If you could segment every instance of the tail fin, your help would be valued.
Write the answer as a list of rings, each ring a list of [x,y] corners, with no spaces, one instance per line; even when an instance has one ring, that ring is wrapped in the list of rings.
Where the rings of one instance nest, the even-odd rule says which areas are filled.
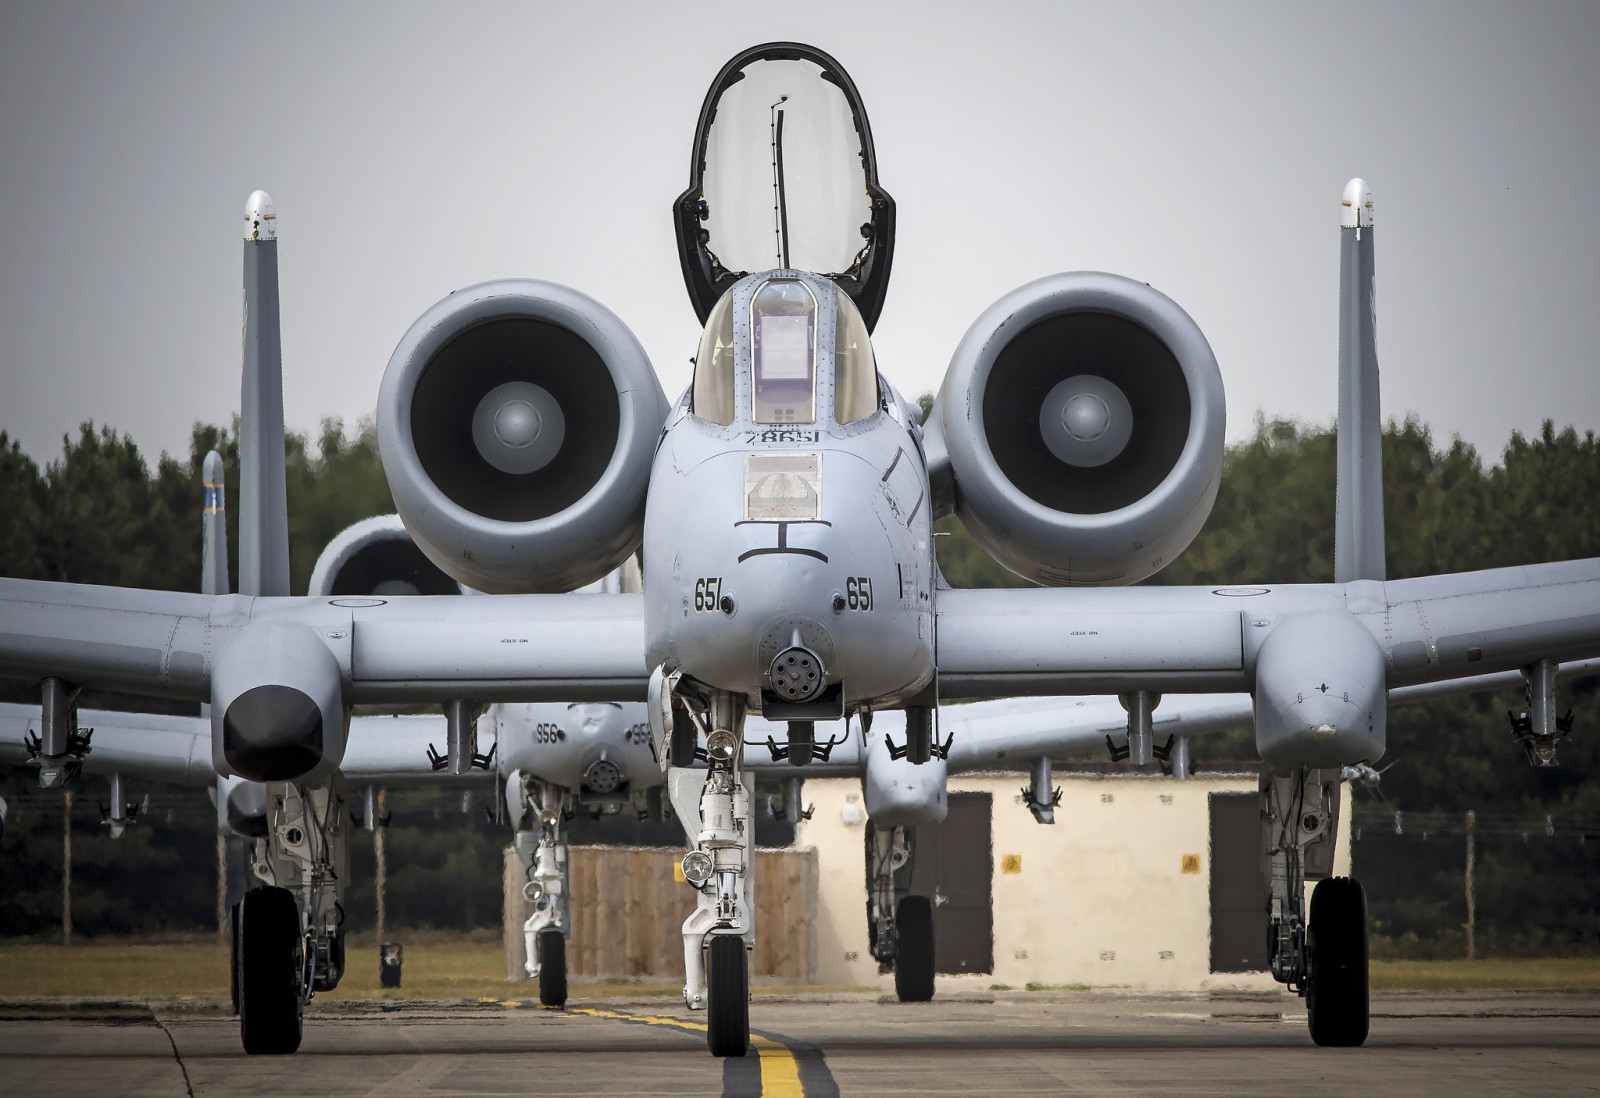
[[[279,326],[278,267],[275,208],[268,193],[259,190],[252,193],[245,210],[244,257],[244,338],[240,441],[240,594],[283,596],[289,595],[289,578],[281,350]]]
[[[1375,310],[1372,195],[1364,180],[1355,177],[1345,186],[1341,224],[1341,256],[1335,553],[1334,582],[1385,579],[1383,494],[1381,449],[1382,427],[1379,394],[1379,371],[1375,348]]]

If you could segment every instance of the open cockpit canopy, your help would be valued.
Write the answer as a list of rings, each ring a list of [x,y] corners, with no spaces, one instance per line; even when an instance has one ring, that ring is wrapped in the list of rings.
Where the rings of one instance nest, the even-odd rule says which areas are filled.
[[[747,273],[778,269],[805,270],[829,277],[853,300],[869,333],[881,311],[893,250],[894,202],[878,185],[870,127],[854,83],[830,55],[799,43],[767,43],[742,52],[726,64],[709,89],[696,130],[689,186],[674,203],[674,218],[686,286],[698,317],[705,323],[722,294]]]

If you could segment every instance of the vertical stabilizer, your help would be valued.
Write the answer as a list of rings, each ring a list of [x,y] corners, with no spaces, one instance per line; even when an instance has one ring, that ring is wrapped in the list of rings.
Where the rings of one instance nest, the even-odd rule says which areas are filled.
[[[289,578],[281,350],[279,324],[278,265],[275,210],[269,194],[259,190],[252,193],[245,210],[243,364],[240,439],[240,594],[283,596],[289,595]]]
[[[230,593],[228,562],[224,473],[222,457],[214,449],[205,456],[203,467],[204,499],[203,506],[203,536],[201,593],[211,595],[221,595]]]
[[[1378,365],[1375,348],[1375,317],[1372,195],[1364,180],[1355,177],[1345,186],[1341,223],[1341,251],[1335,555],[1335,582],[1385,579],[1383,495],[1381,457],[1381,419]]]

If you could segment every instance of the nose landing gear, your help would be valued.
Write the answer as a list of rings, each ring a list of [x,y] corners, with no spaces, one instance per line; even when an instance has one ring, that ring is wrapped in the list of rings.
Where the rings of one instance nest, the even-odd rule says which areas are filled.
[[[523,784],[522,804],[526,805],[519,822],[514,844],[527,876],[522,895],[535,909],[524,924],[525,972],[538,981],[541,1005],[563,1007],[567,999],[566,940],[570,927],[567,835],[561,826],[569,811],[569,795],[563,788],[546,782],[522,778],[516,775]]]
[[[749,1049],[749,949],[754,933],[754,824],[751,792],[742,774],[744,703],[742,696],[714,691],[705,701],[707,770],[671,765],[666,772],[672,804],[692,847],[681,863],[684,879],[698,891],[696,909],[683,923],[685,962],[685,1004],[691,1009],[707,1009],[709,1051],[717,1057],[742,1057]]]

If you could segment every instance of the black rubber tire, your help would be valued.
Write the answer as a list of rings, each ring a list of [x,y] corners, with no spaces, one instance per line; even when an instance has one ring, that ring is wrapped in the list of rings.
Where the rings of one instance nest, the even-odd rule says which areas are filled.
[[[906,745],[905,760],[918,766],[931,760],[934,731],[934,723],[933,710],[927,706],[906,707],[906,723],[905,727]]]
[[[233,1014],[237,1016],[240,1012],[240,917],[241,903],[235,902],[229,908],[230,940],[230,994]]]
[[[1363,888],[1354,878],[1326,878],[1317,884],[1312,894],[1307,939],[1310,967],[1306,998],[1311,1039],[1319,1046],[1356,1047],[1365,1043],[1369,1029],[1367,906]]]
[[[806,720],[792,720],[787,722],[788,732],[788,763],[792,766],[808,766],[813,762],[813,750],[815,742],[815,722]]]
[[[743,1057],[749,1050],[749,980],[747,951],[743,939],[737,935],[721,935],[711,937],[707,969],[708,994],[707,1015],[708,1050],[716,1057]]]
[[[244,1050],[251,1055],[292,1053],[298,1049],[302,1036],[302,1000],[299,983],[300,926],[295,897],[286,889],[265,886],[245,894],[240,915],[240,1030]]]
[[[928,1002],[933,998],[935,969],[932,905],[926,896],[909,895],[899,901],[895,915],[896,943],[894,975],[897,995],[901,1002]]]
[[[552,1007],[563,1007],[568,996],[565,938],[560,930],[547,929],[540,932],[536,939],[536,949],[540,966],[539,977],[539,995],[541,1004]]]

